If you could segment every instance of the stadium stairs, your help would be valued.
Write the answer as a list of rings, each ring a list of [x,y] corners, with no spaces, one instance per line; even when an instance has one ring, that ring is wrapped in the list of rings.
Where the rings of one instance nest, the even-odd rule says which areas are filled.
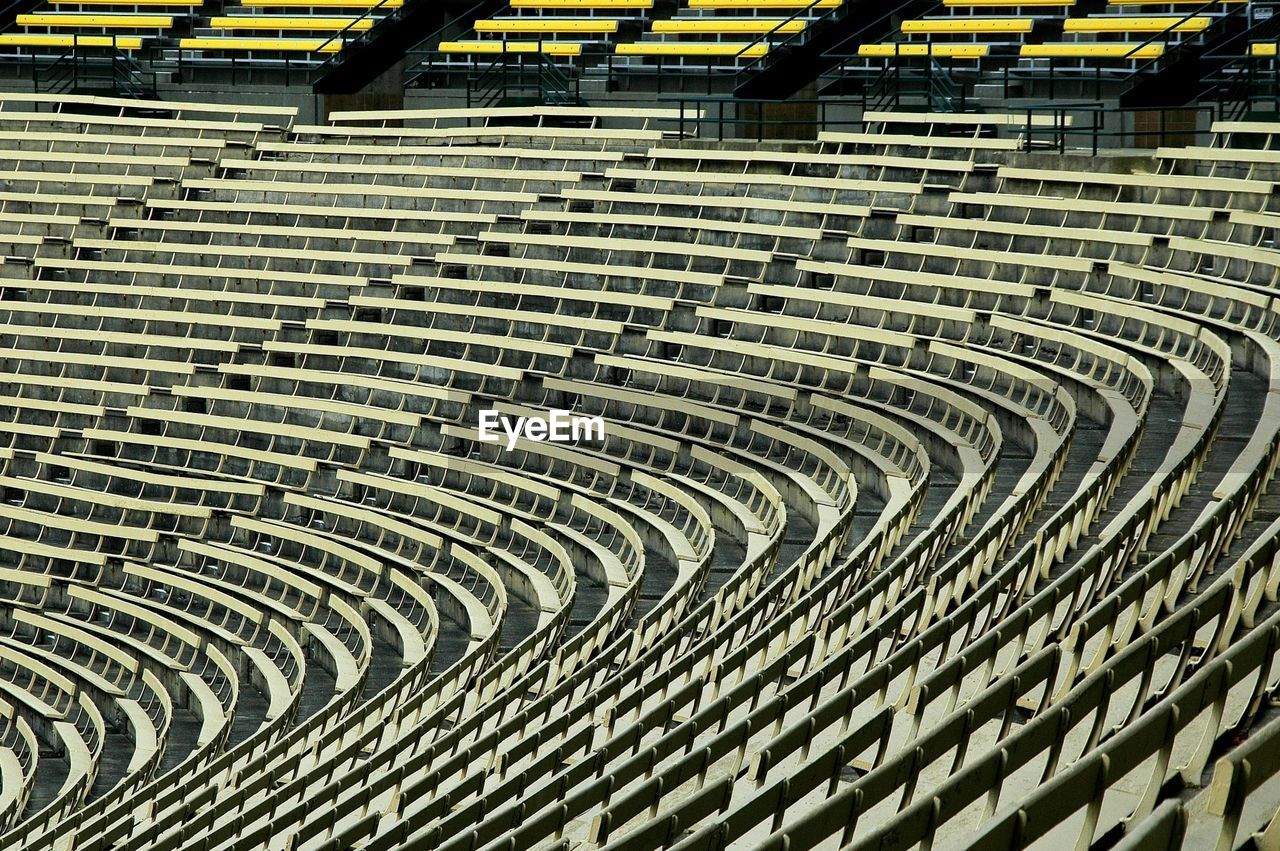
[[[793,95],[818,79],[820,75],[839,63],[838,55],[842,46],[881,39],[890,34],[901,20],[920,17],[942,7],[938,0],[908,0],[886,10],[886,3],[875,0],[850,0],[812,23],[801,34],[776,47],[742,72],[734,91],[735,97],[761,99],[781,99]]]
[[[398,14],[389,15],[376,23],[366,34],[346,46],[323,66],[313,88],[315,93],[323,95],[352,94],[360,91],[398,63],[402,62],[410,51],[424,47],[424,40],[437,42],[449,37],[450,30],[466,31],[477,18],[489,16],[506,5],[506,0],[486,0],[474,5],[467,0],[451,0],[451,2],[408,2],[400,9]]]
[[[1131,86],[1120,95],[1119,102],[1122,107],[1142,108],[1182,106],[1197,100],[1206,93],[1206,81],[1218,79],[1246,56],[1251,43],[1273,41],[1280,35],[1280,15],[1250,20],[1249,4],[1243,2],[1218,19],[1200,40],[1190,40],[1180,43],[1165,55],[1135,70]]]

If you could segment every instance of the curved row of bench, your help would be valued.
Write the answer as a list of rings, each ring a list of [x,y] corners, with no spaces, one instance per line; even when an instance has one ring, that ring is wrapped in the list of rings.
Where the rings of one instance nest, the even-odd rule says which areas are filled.
[[[337,114],[327,126],[298,126],[286,110],[121,102],[0,96],[0,231],[8,252],[0,276],[0,845],[29,848],[788,848],[1180,842],[1228,847],[1269,826],[1275,808],[1269,703],[1275,684],[1280,369],[1273,171],[1266,125],[1221,125],[1213,148],[1160,151],[1147,159],[1010,158],[993,119],[867,115],[868,131],[767,150],[670,138],[698,118],[659,110],[540,110],[536,126],[512,126],[504,110]],[[478,431],[481,410],[528,417],[563,409],[606,421],[603,440],[485,442]]]

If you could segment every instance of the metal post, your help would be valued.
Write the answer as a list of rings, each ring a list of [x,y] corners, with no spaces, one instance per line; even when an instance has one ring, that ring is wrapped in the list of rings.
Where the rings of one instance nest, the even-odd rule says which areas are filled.
[[[931,109],[936,108],[933,104],[934,92],[934,65],[932,49],[933,45],[931,37],[927,43],[926,68],[925,80],[926,88],[926,99],[929,104]]]

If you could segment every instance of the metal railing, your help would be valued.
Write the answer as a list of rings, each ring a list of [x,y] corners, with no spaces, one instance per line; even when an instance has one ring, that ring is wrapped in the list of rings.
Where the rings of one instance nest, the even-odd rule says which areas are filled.
[[[298,83],[310,84],[321,62],[310,53],[295,55],[284,53],[279,58],[249,57],[230,52],[225,57],[207,57],[202,49],[177,47],[163,49],[163,55],[152,58],[149,63],[153,70],[171,74],[176,81],[192,79],[196,70],[220,69],[229,72],[230,79],[226,81],[229,85],[252,84],[266,72],[270,73],[272,82],[279,82],[279,75],[283,75],[283,85],[288,86]]]
[[[471,29],[476,18],[491,4],[491,0],[480,0],[464,12],[454,17],[419,41],[405,52],[405,84],[407,88],[425,76],[429,81],[436,73],[454,70],[458,63],[445,61],[435,46],[440,42]]]
[[[466,85],[466,104],[468,108],[493,106],[512,99],[531,98],[544,105],[571,105],[581,102],[580,76],[562,69],[543,54],[540,43],[536,53],[503,51],[498,58],[476,73],[468,74]]]
[[[1135,58],[1145,48],[1175,32],[1186,22],[1216,8],[1221,9],[1224,5],[1221,0],[1208,0],[1204,4],[1187,13],[1125,54],[1124,58]],[[1236,17],[1251,14],[1253,1],[1228,8],[1218,18],[1219,22],[1231,20]],[[1128,79],[1132,80],[1154,68],[1167,58],[1163,51],[1160,56],[1154,58],[1145,64],[1134,69]],[[1178,48],[1191,41],[1179,42]]]
[[[772,37],[791,22],[801,20],[806,21],[806,26],[791,35],[794,37],[803,35],[815,21],[827,17],[823,14],[815,19],[810,13],[821,6],[827,0],[813,0],[807,6],[794,12],[789,16],[780,21],[767,32],[758,36],[735,54],[733,58],[737,60],[746,55],[757,45],[764,44],[771,50],[786,44],[793,39],[788,38],[775,45]]]
[[[333,53],[314,69],[317,79],[331,69],[338,62],[343,51],[369,40],[378,24],[385,20],[396,21],[401,15],[405,4],[391,5],[394,0],[380,0],[377,4],[367,9],[358,17],[352,20],[343,28],[324,41],[317,49],[316,53],[323,53],[325,49],[336,41],[341,44],[340,49]],[[359,29],[361,21],[372,20],[372,24],[367,28]],[[355,29],[359,31],[351,40],[346,36]],[[389,9],[385,14],[374,14]]]
[[[1053,103],[1018,107],[1015,114],[1026,115],[1026,123],[1021,129],[1022,151],[1052,151],[1063,155],[1069,150],[1086,150],[1096,156],[1108,140],[1119,140],[1119,147],[1153,147],[1138,144],[1140,139],[1155,137],[1158,146],[1166,146],[1172,139],[1207,131],[1212,123],[1220,117],[1219,109],[1213,105],[1164,109],[1124,108],[1098,102],[1080,103]],[[1192,112],[1196,117],[1193,131],[1183,127],[1170,127],[1168,120],[1171,112],[1184,116]],[[1139,127],[1136,118],[1140,116],[1158,115],[1156,127]],[[1107,122],[1108,117],[1119,123],[1120,127],[1110,128]],[[1073,140],[1081,140],[1080,146],[1068,144]],[[1206,115],[1207,121],[1200,121]],[[1049,121],[1039,120],[1048,117]],[[1199,129],[1203,122],[1204,130]]]
[[[784,100],[748,99],[729,96],[671,95],[658,98],[661,105],[678,107],[678,117],[674,119],[675,131],[680,138],[693,137],[723,141],[727,139],[760,140],[774,138],[815,139],[819,131],[843,128],[849,129],[860,128],[865,124],[860,117],[851,117],[859,105],[858,99],[788,99]],[[813,115],[782,118],[769,114],[770,108],[785,108],[799,111],[812,108]]]
[[[96,44],[103,36],[93,36],[94,44],[81,43],[82,36],[76,35],[68,49],[54,58],[31,56],[31,77],[33,92],[59,94],[80,91],[108,91],[117,96],[139,98],[154,97],[156,90],[156,75],[154,71],[141,65],[125,50],[117,46],[121,36],[111,35],[111,45]]]
[[[769,52],[745,66],[741,71],[745,75],[755,73],[763,69],[770,59],[770,54],[783,49],[799,46],[807,42],[822,23],[840,20],[849,14],[849,4],[846,0],[822,15],[810,20],[805,28],[771,45]],[[839,51],[846,50],[851,42],[860,42],[867,31],[874,29],[897,17],[901,17],[907,8],[918,4],[920,0],[901,0],[886,11],[862,25],[858,30],[843,39],[824,54],[837,57]],[[808,11],[819,5],[820,0],[816,0],[804,8]],[[943,2],[937,2],[930,13],[943,7]],[[762,40],[758,38],[752,45]]]
[[[1205,81],[1209,85],[1200,95],[1201,100],[1213,100],[1218,106],[1220,118],[1226,120],[1240,119],[1260,103],[1270,104],[1270,112],[1280,113],[1280,66],[1275,57],[1256,56],[1245,54],[1229,58],[1228,66],[1220,70],[1217,75]]]
[[[906,62],[896,61],[879,68],[867,67],[861,75],[851,75],[844,68],[847,61],[864,58],[853,54],[829,55],[838,61],[842,69],[839,74],[822,76],[828,85],[837,87],[845,80],[862,78],[860,94],[864,110],[880,111],[899,107],[906,98],[919,98],[932,112],[967,112],[977,104],[970,97],[968,84],[952,76],[950,70],[932,57],[902,57],[911,60],[920,60],[918,65],[911,61]]]

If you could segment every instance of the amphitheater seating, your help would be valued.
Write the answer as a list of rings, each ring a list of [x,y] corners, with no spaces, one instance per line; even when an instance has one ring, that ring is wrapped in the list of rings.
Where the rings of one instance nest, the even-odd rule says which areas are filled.
[[[203,15],[196,0],[50,0],[49,6],[16,15],[14,29],[0,34],[0,45],[19,55],[42,55],[79,46],[135,51],[154,48],[189,62],[216,61],[222,56],[271,64],[282,58],[306,62],[338,52],[345,42],[371,29],[382,16],[402,5],[403,0],[249,0],[242,4],[229,4],[220,9],[221,14]]]
[[[867,112],[861,129],[765,146],[710,142],[698,111],[614,106],[336,112],[309,126],[289,108],[159,103],[0,93],[0,597],[0,848],[158,849],[788,848],[1265,847],[1276,837],[1275,723],[1280,454],[1274,124],[1219,122],[1210,145],[1050,159],[1021,152],[1052,116]],[[604,420],[604,434],[569,441],[482,439],[480,412],[534,418],[559,409]],[[777,16],[674,17],[667,32],[716,38],[617,42],[615,49],[730,50]],[[617,35],[620,19],[576,14],[496,17],[492,34],[543,35],[561,47]],[[1010,15],[1062,8],[1027,0]]]
[[[611,65],[620,74],[636,68],[737,66],[763,57],[773,44],[803,32],[811,20],[839,5],[837,0],[688,0],[672,17],[652,18],[653,0],[511,0],[510,7],[501,14],[475,21],[474,35],[440,44],[446,68],[450,56],[484,57],[514,53],[573,58],[612,54]]]
[[[450,56],[465,56],[469,62],[492,61],[493,54],[539,54],[558,62],[557,57],[579,57],[585,50],[602,49],[642,26],[653,8],[653,0],[511,0],[510,5],[495,16],[474,21],[474,33],[459,39],[441,43],[439,49],[447,62]]]
[[[1188,15],[1185,3],[1148,3],[1143,0],[1109,3],[1101,13],[1083,14],[1074,3],[1049,0],[1016,3],[1011,0],[945,0],[943,14],[902,22],[899,37],[891,42],[860,44],[859,56],[885,64],[924,58],[949,61],[993,61],[1008,64],[1015,72],[1030,76],[1045,70],[1052,62],[1054,74],[1066,75],[1131,70],[1139,64],[1159,58],[1182,41],[1200,38],[1230,6],[1205,4]]]
[[[522,66],[548,62],[570,67],[573,75],[590,66],[607,66],[610,76],[649,75],[688,70],[732,73],[768,57],[778,46],[802,44],[815,21],[839,9],[840,0],[681,0],[674,9],[654,5],[654,0],[510,0],[506,6],[487,11],[466,30],[430,46],[426,75],[472,72],[504,63]],[[1063,0],[947,0],[928,16],[903,21],[893,37],[849,47],[841,67],[858,74],[898,66],[964,76],[1007,71],[1013,79],[1048,75],[1066,80],[1123,75],[1172,51],[1185,41],[1200,41],[1242,0],[1206,5],[1189,15],[1185,3],[1114,2],[1100,11]],[[72,49],[123,51],[164,67],[252,67],[307,70],[321,65],[403,6],[404,0],[244,0],[206,9],[191,0],[52,0],[18,15],[11,29],[0,34],[0,53],[19,58],[60,56]],[[1262,42],[1250,46],[1251,55],[1265,58],[1274,45]]]
[[[739,66],[766,55],[773,46],[803,33],[813,20],[838,5],[821,0],[806,3],[783,0],[687,0],[672,18],[654,21],[649,29],[633,42],[617,44],[615,54],[619,56],[647,58],[623,60],[628,63],[661,61],[660,68],[669,65],[668,57],[674,57],[677,64]]]

